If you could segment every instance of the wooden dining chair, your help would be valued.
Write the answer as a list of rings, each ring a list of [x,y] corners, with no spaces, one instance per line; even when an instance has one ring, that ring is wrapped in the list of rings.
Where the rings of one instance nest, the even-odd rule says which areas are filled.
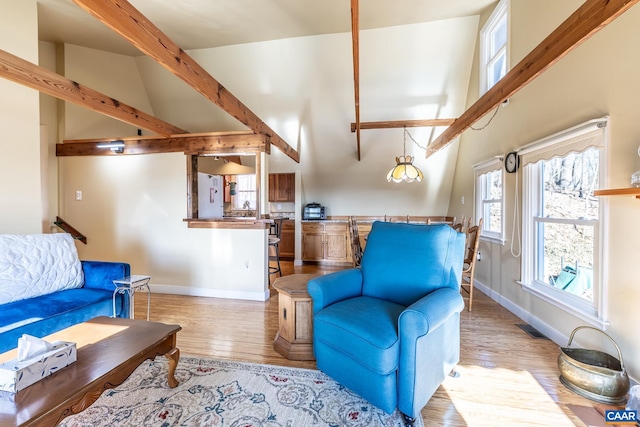
[[[456,218],[455,216],[428,216],[424,218],[426,218],[426,222],[428,225],[435,224],[442,224],[442,223],[446,224],[451,225],[451,226],[455,224]]]
[[[461,222],[457,223],[454,223],[454,224],[450,226],[455,230],[459,232],[466,232],[465,225],[466,221],[466,217],[464,216],[463,216]]]
[[[357,221],[354,217],[349,217],[349,226],[351,243],[351,247],[352,259],[353,267],[359,267],[361,264],[361,260],[363,251],[360,240],[358,228]]]
[[[279,218],[274,220],[273,225],[273,234],[269,234],[268,239],[268,259],[269,263],[274,262],[276,265],[269,265],[268,269],[269,271],[269,281],[271,282],[271,274],[277,274],[282,278],[282,274],[280,262],[280,257],[279,244],[281,240],[281,233],[282,229],[283,219]]]
[[[483,219],[480,217],[478,224],[467,228],[466,233],[466,245],[461,284],[461,291],[468,293],[468,311],[472,310],[474,279],[475,265],[477,258],[480,237],[483,223]]]

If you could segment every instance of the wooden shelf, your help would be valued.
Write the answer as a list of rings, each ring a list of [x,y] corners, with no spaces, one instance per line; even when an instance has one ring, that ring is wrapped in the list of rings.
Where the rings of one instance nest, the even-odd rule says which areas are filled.
[[[596,196],[613,196],[622,195],[635,196],[636,198],[640,198],[640,188],[620,188],[618,189],[609,189],[595,190],[593,194]]]

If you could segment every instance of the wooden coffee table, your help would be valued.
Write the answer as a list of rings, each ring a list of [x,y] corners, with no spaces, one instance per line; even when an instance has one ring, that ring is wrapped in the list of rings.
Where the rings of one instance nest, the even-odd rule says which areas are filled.
[[[176,334],[181,330],[180,326],[130,319],[99,317],[45,337],[47,341],[63,340],[77,342],[77,361],[55,373],[16,393],[0,392],[0,426],[54,426],[66,417],[80,412],[92,404],[105,390],[118,386],[146,359],[153,359],[159,355],[165,355],[169,360],[168,382],[170,387],[175,387],[178,383],[174,375],[179,358],[179,351],[176,347]],[[18,351],[12,350],[0,355],[0,363],[16,357]]]

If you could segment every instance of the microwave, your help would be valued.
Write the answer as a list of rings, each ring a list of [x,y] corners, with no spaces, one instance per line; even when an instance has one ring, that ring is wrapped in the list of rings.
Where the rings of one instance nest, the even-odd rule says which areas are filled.
[[[303,215],[303,220],[326,220],[326,211],[325,207],[317,203],[310,203],[304,206]]]

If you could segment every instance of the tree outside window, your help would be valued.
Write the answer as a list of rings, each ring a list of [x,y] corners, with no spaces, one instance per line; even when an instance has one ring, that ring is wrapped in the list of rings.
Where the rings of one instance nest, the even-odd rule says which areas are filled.
[[[599,165],[599,152],[596,148],[579,153],[571,153],[563,157],[557,157],[547,161],[542,161],[540,165],[543,191],[541,195],[541,215],[534,219],[537,237],[535,241],[538,253],[544,254],[537,264],[535,279],[591,301],[593,297],[593,274],[596,227],[598,223],[599,200],[593,196],[593,190],[598,187]]]
[[[503,192],[503,173],[502,161],[499,159],[493,159],[475,167],[476,183],[476,222],[483,217],[483,228],[480,239],[493,240],[499,243],[504,243],[504,215]]]
[[[502,234],[502,174],[501,170],[495,170],[481,176],[481,181],[483,185],[483,201],[482,218],[485,218],[483,227],[486,232]]]

